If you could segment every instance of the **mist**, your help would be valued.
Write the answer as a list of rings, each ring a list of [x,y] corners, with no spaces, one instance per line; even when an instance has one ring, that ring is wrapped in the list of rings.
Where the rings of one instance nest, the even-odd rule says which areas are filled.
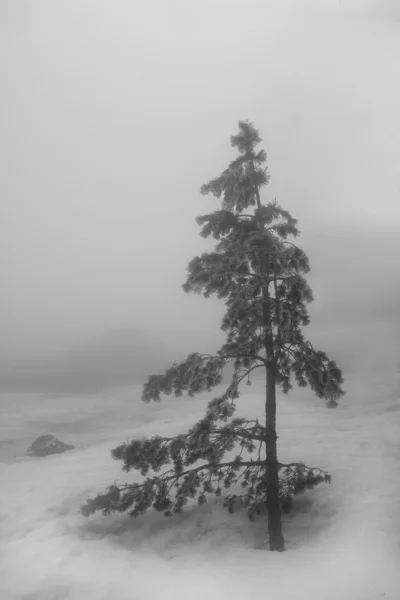
[[[219,201],[200,196],[200,186],[221,172],[234,155],[229,142],[239,119],[250,119],[260,129],[272,179],[262,200],[276,199],[298,219],[301,236],[297,241],[310,256],[315,303],[309,307],[312,319],[309,334],[345,368],[396,355],[400,339],[398,316],[400,289],[397,264],[400,246],[400,222],[398,164],[400,137],[400,35],[400,11],[395,1],[292,1],[226,0],[194,2],[150,0],[146,3],[48,0],[0,1],[0,128],[1,268],[0,355],[3,361],[28,360],[57,355],[115,331],[135,331],[159,340],[165,354],[217,348],[222,338],[219,327],[223,303],[185,294],[181,289],[188,260],[210,247],[198,234],[195,216],[217,208]]]

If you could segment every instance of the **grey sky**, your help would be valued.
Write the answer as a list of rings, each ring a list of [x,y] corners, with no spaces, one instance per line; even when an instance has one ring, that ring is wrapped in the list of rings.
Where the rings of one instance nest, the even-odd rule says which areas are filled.
[[[345,336],[352,324],[365,331],[379,331],[383,345],[389,334],[396,337],[400,291],[398,267],[400,221],[398,168],[400,140],[400,13],[395,1],[273,0],[149,0],[140,3],[127,0],[19,0],[0,0],[0,106],[1,290],[0,331],[2,356],[47,352],[115,328],[131,327],[154,332],[164,339],[172,332],[174,345],[193,344],[195,350],[209,346],[223,308],[220,304],[182,293],[186,262],[208,246],[197,234],[195,216],[218,206],[216,201],[199,196],[199,186],[218,174],[232,157],[229,141],[239,119],[251,118],[262,133],[272,178],[263,199],[275,197],[298,218],[302,236],[298,241],[310,254],[316,299],[310,313],[315,316],[314,329],[326,346],[333,337],[336,350],[353,342]]]

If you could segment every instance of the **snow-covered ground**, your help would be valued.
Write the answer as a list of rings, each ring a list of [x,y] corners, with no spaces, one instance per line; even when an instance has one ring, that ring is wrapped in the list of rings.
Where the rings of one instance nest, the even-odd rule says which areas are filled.
[[[33,395],[4,395],[0,397],[0,475],[1,479],[0,514],[0,600],[164,600],[269,598],[276,600],[367,600],[400,598],[400,519],[398,505],[400,494],[400,404],[395,392],[395,383],[377,375],[375,382],[368,371],[346,382],[348,393],[337,410],[329,410],[308,391],[294,390],[290,396],[279,398],[279,451],[282,462],[302,460],[309,465],[329,469],[334,480],[296,499],[293,512],[283,519],[287,553],[268,553],[265,515],[252,524],[242,511],[229,516],[220,501],[190,508],[180,516],[169,519],[154,512],[135,520],[122,515],[81,517],[78,510],[83,501],[115,480],[126,480],[141,476],[121,473],[120,463],[111,459],[110,450],[123,440],[148,434],[173,434],[184,430],[202,416],[211,394],[195,399],[166,398],[159,404],[144,405],[140,400],[140,388],[116,391],[94,397],[41,397]],[[32,459],[21,455],[40,433],[52,433],[77,449],[60,456]],[[254,385],[246,390],[238,403],[238,414],[262,416],[262,386]]]

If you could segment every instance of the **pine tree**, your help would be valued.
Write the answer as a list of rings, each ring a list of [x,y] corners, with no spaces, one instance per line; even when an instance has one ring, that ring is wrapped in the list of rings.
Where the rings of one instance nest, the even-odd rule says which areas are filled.
[[[262,205],[259,191],[269,182],[265,150],[255,150],[261,139],[253,124],[247,121],[239,121],[239,133],[230,139],[239,154],[222,174],[201,187],[201,194],[212,194],[223,201],[221,209],[197,218],[203,238],[212,237],[216,240],[214,251],[195,257],[188,266],[184,291],[201,293],[207,298],[213,295],[224,300],[226,309],[221,328],[226,334],[226,341],[215,355],[193,353],[180,363],[175,363],[162,374],[151,375],[143,387],[142,401],[160,401],[161,394],[180,396],[185,393],[192,397],[203,391],[210,391],[222,382],[224,367],[233,364],[233,378],[224,393],[210,401],[205,416],[186,433],[172,438],[158,436],[130,441],[112,450],[112,458],[122,461],[124,471],[137,470],[146,478],[143,482],[109,486],[106,492],[86,501],[80,510],[85,517],[99,510],[105,515],[115,511],[128,511],[133,517],[142,514],[152,507],[168,516],[181,512],[188,499],[196,497],[199,504],[205,503],[209,494],[221,495],[223,489],[228,490],[224,502],[231,513],[239,501],[246,506],[249,518],[253,520],[263,504],[267,507],[270,550],[284,551],[281,514],[290,510],[292,497],[323,482],[330,482],[331,476],[321,469],[308,467],[301,463],[281,464],[277,456],[276,411],[276,386],[286,393],[291,390],[293,377],[300,387],[309,385],[318,397],[325,399],[328,407],[335,407],[340,397],[344,395],[342,373],[336,364],[304,338],[302,328],[310,322],[307,306],[314,298],[304,276],[310,271],[307,255],[286,238],[298,236],[297,221],[275,201]],[[265,422],[234,417],[240,384],[256,369],[264,369],[266,383]],[[237,456],[232,460],[225,460],[223,456],[237,448]],[[249,456],[256,451],[257,459]]]

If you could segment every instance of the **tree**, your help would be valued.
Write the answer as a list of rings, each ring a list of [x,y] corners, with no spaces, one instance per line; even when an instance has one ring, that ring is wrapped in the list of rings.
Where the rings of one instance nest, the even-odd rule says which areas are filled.
[[[308,467],[301,463],[281,464],[277,456],[276,411],[276,389],[278,385],[285,394],[291,390],[293,376],[300,387],[309,385],[319,398],[326,399],[328,407],[335,407],[339,398],[344,395],[342,373],[336,364],[304,338],[302,328],[311,322],[306,307],[314,299],[304,276],[310,269],[306,254],[286,238],[298,236],[297,221],[275,201],[262,205],[259,192],[269,182],[265,151],[255,149],[262,140],[252,123],[240,120],[238,134],[231,137],[231,143],[240,153],[219,177],[202,186],[200,193],[222,198],[222,209],[197,218],[203,238],[213,237],[217,242],[213,251],[194,258],[188,266],[184,291],[201,293],[207,298],[214,294],[225,301],[226,309],[221,328],[226,332],[226,341],[215,355],[193,353],[180,363],[175,363],[163,373],[151,375],[143,386],[142,401],[160,401],[161,394],[180,396],[184,393],[192,396],[221,384],[225,366],[233,364],[232,379],[225,392],[209,402],[205,416],[186,433],[172,438],[158,436],[130,441],[112,450],[112,457],[123,462],[123,471],[138,470],[146,478],[143,482],[109,486],[106,492],[86,501],[80,510],[85,517],[100,510],[106,515],[114,511],[128,511],[133,517],[142,514],[152,507],[168,516],[181,512],[188,499],[196,497],[199,504],[206,503],[208,493],[221,494],[222,488],[231,489],[224,502],[231,513],[239,501],[247,507],[249,518],[253,520],[263,504],[267,507],[270,550],[284,551],[281,518],[282,511],[290,511],[292,496],[323,482],[330,482],[331,476],[320,469]],[[266,383],[265,422],[233,417],[240,385],[256,369],[264,370]],[[237,455],[229,461],[223,458],[237,448]],[[158,474],[167,464],[170,468]],[[249,456],[256,450],[257,458]]]

